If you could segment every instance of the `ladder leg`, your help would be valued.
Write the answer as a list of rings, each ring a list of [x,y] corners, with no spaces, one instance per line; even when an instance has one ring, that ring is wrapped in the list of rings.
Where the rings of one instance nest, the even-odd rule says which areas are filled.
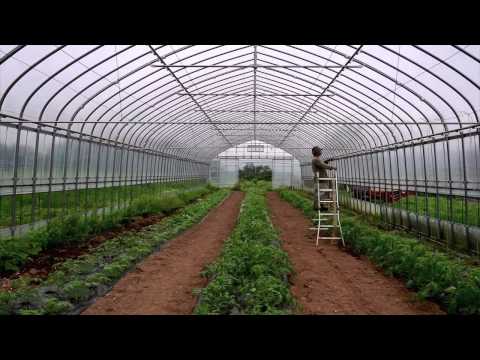
[[[335,176],[335,180],[332,181],[332,185],[331,185],[333,190],[332,194],[332,198],[334,211],[332,211],[336,214],[333,218],[333,224],[334,226],[338,226],[339,216],[338,209],[338,205],[336,201],[337,198],[336,193],[336,178]],[[333,227],[333,232],[332,236],[334,237],[338,237],[337,227]],[[338,239],[336,239],[334,244],[338,245]]]
[[[338,219],[338,213],[336,208],[334,211],[337,215],[335,216],[333,216],[333,226],[335,227],[332,227],[332,237],[337,237],[338,235],[337,229],[336,226],[338,226],[339,219]]]
[[[337,213],[338,228],[340,233],[340,237],[342,242],[343,247],[345,247],[345,243],[344,241],[342,229],[341,225],[339,204],[338,189],[338,183],[337,174],[335,171],[335,191],[336,203],[335,201]]]
[[[343,234],[340,221],[339,219],[339,225],[340,235],[342,242],[343,247],[345,248],[346,246],[344,241]]]
[[[320,209],[318,212],[318,225],[317,230],[316,243],[316,247],[318,247],[320,234],[320,228],[321,224],[319,223],[321,223],[320,218],[321,214],[320,213]]]
[[[316,247],[318,247],[320,234],[321,220],[321,210],[320,195],[320,191],[319,180],[317,180],[317,199],[318,215],[317,230],[316,243]]]

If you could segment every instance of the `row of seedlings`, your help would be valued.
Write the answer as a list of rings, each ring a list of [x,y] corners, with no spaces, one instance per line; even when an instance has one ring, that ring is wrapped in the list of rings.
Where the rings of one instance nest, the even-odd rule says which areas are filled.
[[[23,314],[28,315],[39,314],[78,314],[92,302],[94,298],[104,295],[122,276],[144,258],[157,250],[168,241],[180,233],[203,219],[211,209],[220,204],[229,195],[229,190],[216,190],[198,200],[198,194],[195,202],[176,211],[173,215],[166,217],[156,224],[146,227],[138,232],[129,232],[104,242],[90,253],[77,258],[68,260],[59,265],[46,279],[40,279],[28,276],[24,276],[12,282],[11,290],[6,291],[0,291],[0,314]]]
[[[394,276],[403,280],[407,287],[417,291],[419,299],[430,299],[438,303],[451,314],[480,314],[480,268],[472,265],[464,260],[441,251],[404,233],[391,231],[387,232],[380,229],[372,223],[368,223],[364,217],[349,211],[342,211],[342,224],[344,239],[350,251],[359,255],[365,255],[388,275]],[[296,191],[282,189],[278,192],[282,198],[303,211],[306,216],[313,218],[312,200]]]
[[[200,291],[200,299],[195,314],[287,314],[293,312],[295,303],[289,288],[288,277],[293,271],[287,255],[280,247],[279,237],[270,220],[268,214],[265,194],[268,187],[262,182],[257,183],[243,183],[242,188],[246,193],[235,229],[225,243],[221,256],[203,272],[209,280],[208,285]]]
[[[132,221],[135,217],[153,214],[161,214],[168,215],[199,197],[208,194],[216,189],[208,184],[198,187],[176,191],[164,192],[163,197],[145,196],[136,198],[128,207],[117,209],[101,216],[94,214],[86,216],[79,213],[55,219],[44,226],[30,231],[23,236],[0,239],[0,274],[7,274],[19,271],[23,265],[43,251],[62,246],[70,246],[82,243],[93,236],[109,230],[115,229]]]

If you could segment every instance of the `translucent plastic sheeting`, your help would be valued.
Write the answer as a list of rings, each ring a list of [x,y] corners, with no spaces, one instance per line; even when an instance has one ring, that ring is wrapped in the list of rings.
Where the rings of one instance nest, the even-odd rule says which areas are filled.
[[[420,225],[419,216],[425,216],[426,229],[415,227],[417,231],[453,247],[454,240],[465,241],[464,248],[478,252],[480,242],[469,229],[480,226],[480,45],[41,45],[0,45],[0,196],[0,226],[9,226],[13,235],[17,226],[80,209],[102,208],[108,198],[111,206],[125,205],[138,194],[160,193],[164,183],[199,183],[208,179],[222,186],[232,186],[238,179],[238,171],[244,161],[268,162],[273,170],[273,186],[311,187],[310,149],[316,145],[324,149],[322,157],[336,164],[345,204],[401,208],[414,216],[416,225]],[[405,219],[389,209],[381,214],[386,223],[414,229],[409,214]],[[453,226],[464,226],[464,236],[457,235]]]
[[[222,151],[253,138],[268,142],[280,148],[317,144],[327,148],[326,155],[331,156],[348,153],[351,149],[370,149],[462,127],[477,123],[480,106],[480,45],[443,46],[383,45],[105,45],[68,45],[22,46],[0,45],[0,112],[15,118],[3,118],[1,122],[30,121],[36,126],[41,123],[109,140],[205,161],[210,160]],[[309,158],[308,150],[298,149],[290,152],[299,159]]]
[[[217,160],[213,160],[210,165],[210,176],[209,181],[213,184],[220,187],[231,187],[236,184],[239,180],[239,159],[219,159]]]
[[[301,184],[300,163],[295,158],[290,160],[272,160],[272,188],[289,187],[299,187]]]

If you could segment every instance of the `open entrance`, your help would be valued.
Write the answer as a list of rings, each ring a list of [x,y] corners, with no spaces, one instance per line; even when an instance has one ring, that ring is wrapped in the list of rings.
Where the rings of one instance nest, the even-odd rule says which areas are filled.
[[[297,187],[301,185],[301,177],[300,162],[293,156],[285,151],[270,144],[257,140],[253,140],[238,145],[218,154],[216,158],[211,161],[210,167],[209,178],[212,183],[221,187],[228,187],[232,186],[240,180],[245,179],[253,179],[271,181],[273,188],[284,187]]]

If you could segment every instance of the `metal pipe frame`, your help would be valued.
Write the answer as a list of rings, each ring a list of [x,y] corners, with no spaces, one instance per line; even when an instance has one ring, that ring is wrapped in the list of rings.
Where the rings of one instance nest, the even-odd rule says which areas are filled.
[[[362,64],[362,66],[363,66],[363,65]]]
[[[461,45],[444,46],[447,58],[428,46],[406,45],[397,47],[378,45],[315,46],[223,45],[169,47],[165,45],[144,45],[112,47],[101,45],[80,47],[75,56],[69,54],[70,45],[44,48],[36,57],[35,46],[10,46],[0,54],[0,75],[20,60],[23,68],[13,73],[0,96],[0,137],[4,132],[10,175],[0,185],[0,190],[11,193],[11,227],[13,235],[18,216],[24,216],[20,195],[31,192],[30,218],[33,224],[38,217],[40,194],[47,191],[49,219],[55,215],[52,209],[62,208],[65,215],[73,200],[78,211],[82,201],[112,207],[129,206],[122,200],[128,193],[130,202],[147,183],[207,181],[210,161],[225,150],[253,139],[284,149],[301,162],[301,179],[308,180],[310,147],[317,144],[324,148],[324,156],[336,162],[345,185],[369,185],[385,190],[392,188],[416,193],[414,201],[406,204],[407,211],[415,213],[415,218],[402,218],[400,209],[389,210],[386,204],[380,203],[382,220],[387,224],[419,232],[422,215],[436,220],[427,222],[425,236],[455,248],[459,239],[455,232],[459,205],[456,198],[462,199],[462,221],[466,223],[466,248],[479,250],[479,244],[470,232],[470,221],[476,213],[480,220],[478,193],[480,169],[470,164],[480,150],[479,110],[480,98],[480,80],[473,77],[469,67],[480,67],[480,56]],[[127,186],[115,191],[110,199],[96,197],[101,188]],[[362,206],[363,211],[373,211],[376,200]],[[441,201],[446,201],[446,214],[441,214]],[[62,194],[60,204],[53,204],[58,192]],[[439,220],[441,216],[449,223],[446,229]],[[343,194],[342,199],[353,205],[352,199]],[[461,62],[449,61],[452,56],[461,58]],[[24,61],[27,51],[32,58]]]

